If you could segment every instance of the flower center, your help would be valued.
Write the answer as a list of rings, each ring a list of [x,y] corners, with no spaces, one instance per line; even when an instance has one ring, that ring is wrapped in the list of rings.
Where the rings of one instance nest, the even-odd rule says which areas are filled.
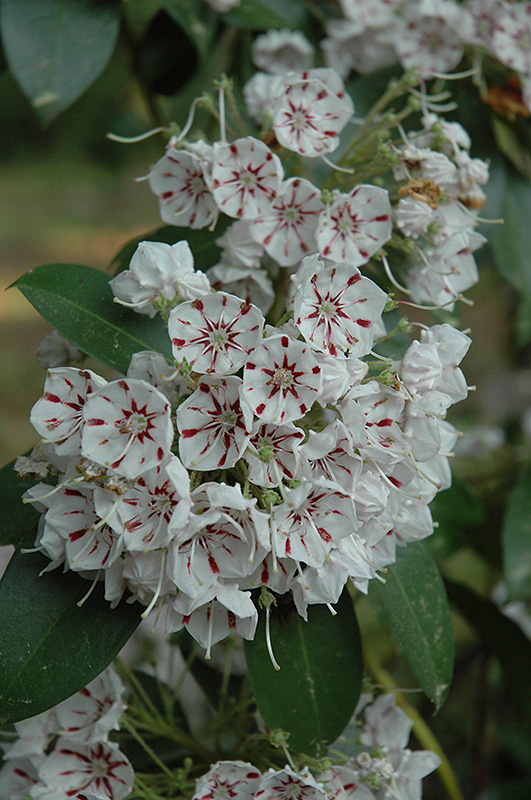
[[[125,418],[121,420],[116,421],[115,424],[120,433],[125,434],[137,435],[146,431],[148,427],[148,421],[145,416],[138,414],[132,414],[129,418]]]
[[[288,369],[284,367],[277,367],[273,376],[271,383],[277,386],[289,386],[293,381],[293,376],[292,372]]]

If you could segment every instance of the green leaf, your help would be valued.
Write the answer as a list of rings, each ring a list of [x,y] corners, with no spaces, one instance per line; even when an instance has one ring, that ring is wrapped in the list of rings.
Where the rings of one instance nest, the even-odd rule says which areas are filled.
[[[440,573],[428,550],[421,541],[398,549],[396,563],[388,568],[388,574],[384,585],[378,583],[378,590],[388,615],[413,672],[424,692],[439,710],[449,690],[453,671],[454,648],[451,622],[446,594]]]
[[[503,615],[493,603],[479,596],[465,586],[445,580],[449,601],[455,605],[480,638],[484,650],[496,656],[502,668],[508,690],[512,697],[516,709],[520,711],[524,721],[526,731],[531,733],[531,694],[529,690],[529,676],[531,668],[531,643],[517,625],[510,619]]]
[[[288,744],[291,749],[311,755],[323,755],[328,745],[337,739],[349,722],[359,698],[363,671],[359,628],[351,600],[346,590],[336,606],[337,614],[333,617],[325,605],[309,606],[307,623],[302,619],[291,602],[279,597],[277,607],[271,607],[270,629],[273,652],[280,667],[279,672],[274,669],[268,654],[266,642],[265,611],[261,613],[254,641],[245,642],[245,652],[250,682],[260,713],[268,727],[289,732]]]
[[[39,575],[40,571],[51,562],[39,553],[22,553],[18,549],[9,563],[0,584],[0,616],[3,621],[0,630],[0,724],[18,721],[42,712],[62,701],[82,688],[103,671],[123,646],[139,623],[141,607],[121,602],[114,610],[104,598],[100,583],[81,607],[76,606],[90,588],[90,582],[71,572],[63,573],[59,570]],[[23,541],[24,547],[32,547],[35,536],[34,532]]]
[[[260,30],[284,28],[299,29],[304,26],[305,18],[305,7],[304,0],[290,0],[286,2],[282,0],[241,0],[240,5],[223,15],[224,22],[229,26],[251,30]]]
[[[518,291],[526,295],[531,295],[531,270],[529,266],[529,254],[531,250],[531,226],[525,223],[531,216],[531,183],[520,175],[513,169],[508,167],[502,215],[505,221],[503,225],[492,226],[490,234],[490,244],[498,267],[503,277]]]
[[[159,317],[150,319],[114,303],[108,276],[100,271],[86,266],[65,264],[53,264],[39,267],[25,274],[14,283],[42,316],[72,343],[88,355],[125,375],[133,353],[144,350],[153,350],[161,353],[172,361],[171,345],[166,326]]]
[[[2,34],[6,58],[15,78],[43,121],[49,122],[70,105],[88,88],[104,69],[115,47],[120,25],[120,5],[115,1],[95,2],[83,0],[3,0],[1,20]]]
[[[203,57],[207,54],[215,33],[215,17],[204,3],[199,3],[195,0],[160,0],[160,5],[186,33],[193,42]]]
[[[164,226],[135,237],[125,244],[113,259],[112,268],[115,273],[128,268],[132,257],[139,243],[145,241],[163,242],[170,245],[183,240],[187,241],[194,257],[194,263],[195,269],[205,271],[219,262],[221,255],[221,249],[215,242],[224,232],[228,226],[233,220],[227,217],[223,217],[218,220],[215,231],[211,232],[205,229],[197,230],[170,225]]]
[[[19,478],[13,467],[15,462],[14,460],[0,469],[0,545],[17,545],[29,532],[34,530],[38,522],[40,515],[31,504],[22,504],[21,495],[29,488],[37,483],[40,479]]]
[[[508,591],[509,600],[531,600],[531,470],[527,470],[521,477],[512,492],[506,509],[502,534],[502,539],[504,570],[504,576]]]

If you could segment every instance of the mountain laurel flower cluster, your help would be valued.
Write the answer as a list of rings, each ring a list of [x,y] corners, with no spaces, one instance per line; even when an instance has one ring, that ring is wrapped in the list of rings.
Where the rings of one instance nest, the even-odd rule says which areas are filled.
[[[358,709],[361,725],[356,729],[355,756],[314,776],[307,768],[296,773],[288,764],[282,769],[271,768],[262,773],[250,764],[239,761],[219,761],[209,771],[198,779],[192,800],[210,800],[214,797],[236,797],[240,800],[333,800],[339,798],[357,800],[388,800],[421,798],[421,780],[439,766],[440,758],[432,751],[411,751],[407,746],[412,724],[406,714],[397,707],[393,695],[387,694],[374,699],[369,695],[362,695]]]
[[[300,615],[306,619],[308,604],[335,605],[348,581],[363,593],[395,561],[396,549],[429,536],[434,527],[428,504],[452,482],[448,461],[459,433],[445,419],[449,407],[467,396],[468,386],[459,366],[470,344],[470,337],[447,323],[413,326],[398,311],[414,303],[450,309],[478,279],[474,252],[485,239],[475,231],[488,165],[470,155],[470,140],[459,124],[441,118],[430,95],[409,88],[418,80],[409,74],[388,92],[406,97],[405,111],[421,110],[421,129],[404,132],[405,113],[388,115],[383,139],[381,118],[367,119],[334,166],[327,156],[338,150],[347,126],[353,123],[354,103],[334,69],[306,67],[310,55],[299,35],[268,74],[258,72],[246,89],[249,115],[265,126],[262,135],[229,136],[223,110],[230,87],[220,84],[220,140],[171,137],[166,151],[148,174],[165,222],[194,229],[223,225],[220,261],[205,274],[187,243],[140,242],[128,268],[110,282],[116,301],[150,317],[160,313],[167,326],[173,363],[157,352],[136,352],[127,375],[108,382],[86,368],[49,368],[43,395],[31,411],[31,422],[42,439],[36,457],[60,477],[55,485],[41,481],[25,497],[44,512],[35,545],[55,567],[71,570],[92,581],[104,580],[106,598],[114,607],[126,592],[145,606],[144,617],[155,607],[164,611],[168,633],[185,628],[207,650],[232,632],[253,639],[261,605],[290,592]],[[362,179],[372,121],[380,126],[371,157],[380,167],[374,184]],[[256,59],[265,59],[265,43],[257,40]],[[419,335],[405,342],[405,334],[415,330]]]
[[[131,794],[134,778],[133,769],[128,759],[109,738],[111,731],[119,729],[119,720],[126,707],[122,700],[124,688],[113,667],[110,667],[86,687],[65,701],[43,713],[14,724],[17,737],[11,744],[2,744],[4,764],[0,769],[0,800],[69,800],[122,800]]]

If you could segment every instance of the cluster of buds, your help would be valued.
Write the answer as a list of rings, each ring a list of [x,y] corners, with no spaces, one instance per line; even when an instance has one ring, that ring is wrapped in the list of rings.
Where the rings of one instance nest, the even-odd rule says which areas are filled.
[[[478,278],[473,252],[483,240],[474,230],[488,167],[469,155],[470,141],[461,127],[438,117],[428,96],[422,102],[422,130],[406,134],[397,116],[386,123],[393,131],[373,155],[382,175],[373,185],[358,180],[356,139],[343,151],[342,166],[335,167],[327,158],[340,145],[340,134],[353,119],[353,102],[333,69],[305,69],[273,75],[276,97],[271,103],[271,128],[257,136],[228,137],[224,111],[227,87],[221,83],[219,96],[220,140],[211,144],[188,137],[194,117],[151,170],[149,180],[167,223],[194,228],[213,227],[222,215],[233,220],[220,239],[221,261],[207,273],[196,270],[190,245],[141,242],[128,268],[110,282],[117,301],[145,315],[161,314],[167,323],[174,364],[155,351],[136,353],[126,376],[107,382],[91,371],[66,366],[49,369],[44,395],[30,413],[50,462],[61,477],[56,487],[40,482],[25,497],[45,511],[35,544],[51,561],[94,581],[104,579],[106,599],[116,605],[127,588],[149,611],[165,608],[168,633],[185,627],[207,649],[233,631],[252,640],[258,620],[257,598],[290,592],[302,617],[310,603],[335,604],[349,580],[362,592],[394,562],[396,548],[429,536],[434,529],[428,503],[451,482],[448,460],[458,434],[445,418],[448,407],[467,396],[468,387],[459,366],[471,340],[448,324],[418,327],[420,335],[400,350],[400,341],[413,327],[396,311],[405,301],[396,301],[387,292],[394,287],[416,301],[450,308]],[[322,192],[310,177],[323,171],[329,188]],[[392,253],[397,253],[404,287],[391,270]]]
[[[131,794],[134,776],[132,765],[114,742],[109,741],[110,731],[119,729],[119,720],[125,708],[122,698],[124,688],[115,670],[110,667],[86,687],[65,701],[43,713],[15,724],[16,740],[2,745],[5,764],[0,770],[0,800],[122,800]]]
[[[271,768],[264,774],[250,764],[239,761],[225,761],[216,763],[197,782],[193,800],[211,800],[215,797],[230,797],[242,800],[342,800],[388,800],[421,798],[421,780],[439,766],[440,758],[431,751],[411,751],[407,746],[412,724],[406,714],[398,708],[392,695],[383,695],[368,705],[371,696],[363,696],[361,704],[364,708],[364,724],[359,728],[355,747],[357,755],[339,765],[332,765],[315,776],[306,768],[296,771],[288,765],[278,770]]]

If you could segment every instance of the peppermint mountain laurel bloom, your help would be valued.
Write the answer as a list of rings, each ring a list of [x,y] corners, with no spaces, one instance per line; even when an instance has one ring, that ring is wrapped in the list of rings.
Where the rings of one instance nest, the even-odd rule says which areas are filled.
[[[169,635],[186,630],[211,657],[212,647],[232,634],[253,641],[261,611],[285,595],[304,621],[312,604],[334,609],[346,587],[364,593],[397,559],[397,550],[430,536],[434,529],[429,503],[452,482],[449,464],[458,433],[445,417],[453,404],[466,398],[469,388],[460,366],[472,340],[447,322],[429,326],[401,315],[419,308],[452,310],[478,278],[474,253],[485,240],[476,230],[489,165],[470,155],[471,140],[457,123],[447,123],[419,75],[456,66],[462,53],[458,21],[478,13],[472,0],[458,13],[452,1],[411,3],[400,16],[395,3],[341,2],[353,31],[369,31],[377,51],[378,33],[398,31],[392,44],[402,61],[417,68],[388,90],[386,114],[370,112],[365,122],[354,117],[355,104],[334,66],[312,68],[313,51],[302,35],[280,30],[255,39],[252,56],[262,69],[243,89],[247,112],[237,136],[225,117],[225,100],[232,90],[225,78],[218,85],[219,136],[206,142],[191,120],[149,171],[148,181],[167,225],[216,233],[221,260],[207,271],[179,230],[175,244],[141,241],[127,267],[109,282],[116,301],[168,333],[166,353],[144,350],[134,353],[126,374],[108,381],[86,368],[50,365],[42,395],[29,417],[41,440],[33,456],[17,463],[40,480],[24,495],[42,514],[34,547],[50,560],[46,570],[74,571],[94,585],[101,581],[109,605],[137,600],[146,618],[155,608]],[[122,800],[133,790],[132,766],[108,735],[123,711],[119,681],[111,670],[73,698],[15,729],[19,739],[7,747],[0,778],[0,800],[87,798]],[[388,694],[358,708],[364,723],[356,725],[357,754],[340,765],[262,770],[241,761],[219,761],[197,780],[193,800],[230,796],[242,800],[385,800],[420,797],[422,778],[439,765],[434,753],[407,749],[410,724]],[[527,22],[513,12],[496,39],[499,53]],[[345,49],[347,32],[330,25],[329,35],[338,39],[336,63]],[[406,100],[399,114],[390,105],[395,96]],[[267,647],[277,669],[267,627]]]
[[[470,196],[477,198],[488,175],[487,165],[469,156],[470,141],[456,123],[448,124],[435,112],[436,105],[423,94],[420,130],[388,130],[388,142],[378,144],[382,173],[377,186],[356,179],[356,137],[336,169],[326,155],[335,151],[355,106],[333,68],[292,70],[278,60],[270,126],[276,139],[275,149],[252,133],[229,140],[220,96],[220,139],[215,141],[173,138],[149,176],[165,221],[194,229],[224,217],[230,224],[220,240],[222,261],[206,276],[187,243],[140,242],[128,268],[110,282],[117,301],[151,317],[161,313],[168,329],[174,363],[151,351],[135,354],[127,376],[108,382],[88,370],[60,367],[49,369],[43,397],[34,405],[30,419],[49,451],[52,468],[61,475],[56,488],[41,482],[26,497],[45,513],[35,545],[57,565],[104,581],[107,600],[115,606],[127,592],[150,610],[164,611],[169,634],[185,627],[207,650],[232,630],[252,639],[257,624],[257,590],[293,595],[300,614],[306,618],[308,604],[334,604],[348,581],[363,592],[396,557],[396,548],[429,536],[434,531],[428,503],[451,482],[448,460],[458,434],[444,418],[450,406],[469,392],[460,365],[471,339],[448,324],[420,328],[420,335],[389,357],[379,353],[380,343],[414,328],[397,313],[403,305],[389,291],[423,304],[452,307],[478,278],[473,252],[482,242]],[[311,180],[288,174],[291,152],[311,166],[323,154],[331,190],[321,191]],[[270,319],[271,292],[278,283],[279,311]],[[395,268],[395,253],[407,254]],[[273,37],[255,48],[274,46]]]

